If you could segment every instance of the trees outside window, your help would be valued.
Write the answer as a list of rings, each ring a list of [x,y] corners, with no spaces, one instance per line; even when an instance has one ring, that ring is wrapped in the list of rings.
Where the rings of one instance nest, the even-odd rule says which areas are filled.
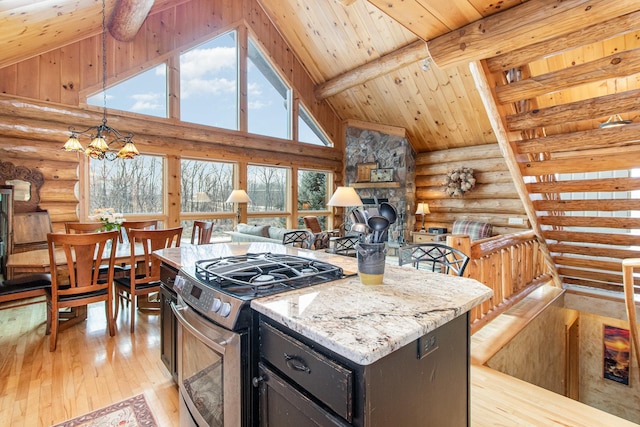
[[[247,167],[248,185],[248,194],[252,201],[248,206],[250,212],[285,212],[287,205],[287,198],[288,188],[290,188],[289,169],[285,168],[250,165]]]
[[[298,192],[297,199],[298,211],[302,213],[309,210],[308,214],[317,216],[322,228],[326,230],[326,216],[322,215],[317,215],[318,211],[327,211],[327,190],[329,172],[306,170],[298,170]],[[304,228],[302,217],[298,217],[298,228]]]
[[[163,158],[159,156],[141,155],[133,159],[109,161],[103,160],[90,160],[90,210],[97,208],[114,208],[116,212],[136,214],[153,214],[162,213],[164,204],[163,173]]]
[[[183,213],[196,212],[230,212],[234,209],[230,204],[224,203],[233,189],[233,164],[220,162],[183,159],[181,161],[181,210]]]

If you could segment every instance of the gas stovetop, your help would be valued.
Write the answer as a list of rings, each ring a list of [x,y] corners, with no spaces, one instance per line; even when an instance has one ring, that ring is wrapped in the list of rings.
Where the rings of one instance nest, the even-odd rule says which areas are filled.
[[[206,317],[230,329],[238,328],[237,321],[244,306],[248,306],[251,299],[275,294],[286,291],[310,286],[342,278],[344,274],[341,268],[331,264],[313,259],[285,254],[258,253],[196,261],[193,267],[181,270],[175,281],[174,288],[185,302]]]

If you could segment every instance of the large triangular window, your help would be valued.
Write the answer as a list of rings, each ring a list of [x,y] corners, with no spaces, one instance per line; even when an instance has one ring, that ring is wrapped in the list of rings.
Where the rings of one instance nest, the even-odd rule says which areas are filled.
[[[110,87],[106,89],[106,103],[109,109],[113,109],[159,117],[167,117],[167,77],[166,66],[164,63]],[[103,107],[105,102],[105,98],[102,91],[87,98],[87,104],[96,106]]]
[[[333,145],[311,116],[301,104],[299,105],[298,124],[298,141],[316,145],[331,146]]]
[[[259,50],[250,38],[248,44],[247,90],[248,116],[248,132],[285,139],[291,139],[291,128],[290,119],[291,113],[290,88],[285,84]]]
[[[233,130],[238,130],[238,65],[237,31],[231,31],[183,53],[180,57],[180,117],[182,121],[218,127]]]

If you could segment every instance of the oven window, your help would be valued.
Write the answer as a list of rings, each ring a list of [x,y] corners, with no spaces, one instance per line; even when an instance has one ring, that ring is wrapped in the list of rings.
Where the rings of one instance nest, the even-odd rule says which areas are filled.
[[[183,386],[198,412],[210,427],[223,427],[223,359],[220,355],[183,329],[182,362],[182,370]]]

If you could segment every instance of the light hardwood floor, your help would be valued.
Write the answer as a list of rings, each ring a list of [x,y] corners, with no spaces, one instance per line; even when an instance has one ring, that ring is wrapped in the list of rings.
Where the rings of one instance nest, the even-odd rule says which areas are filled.
[[[11,309],[0,309],[0,427],[22,427],[49,426],[141,393],[145,395],[160,426],[165,427],[178,426],[178,390],[160,359],[159,315],[137,313],[135,334],[130,334],[127,313],[118,317],[116,337],[110,338],[107,331],[103,305],[99,303],[90,306],[88,320],[59,333],[57,350],[50,354],[48,339],[45,335],[45,305],[41,303]],[[637,425],[564,397],[492,370],[484,366],[473,364],[471,368],[471,423],[472,427],[525,426],[620,427]]]
[[[20,307],[0,310],[0,426],[22,427],[49,426],[103,407],[138,394],[144,394],[160,426],[178,426],[178,390],[160,359],[159,314],[137,313],[135,334],[130,334],[127,309],[118,316],[116,336],[110,337],[107,330],[103,303],[91,304],[87,320],[59,333],[56,352],[49,352],[49,337],[45,335],[45,303],[39,303]]]

